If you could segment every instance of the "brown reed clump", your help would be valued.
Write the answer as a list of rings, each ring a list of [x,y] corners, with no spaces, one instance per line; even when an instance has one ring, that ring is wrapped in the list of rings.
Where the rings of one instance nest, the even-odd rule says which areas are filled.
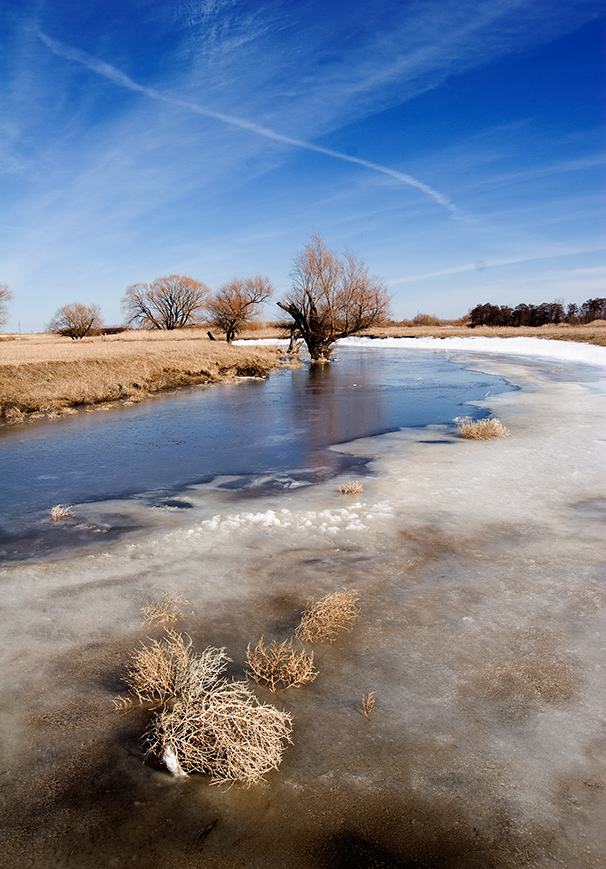
[[[362,706],[364,714],[369,717],[375,705],[375,698],[376,692],[372,691],[362,696]]]
[[[351,495],[360,494],[364,492],[363,486],[356,480],[349,480],[344,484],[338,485],[338,493],[345,495]]]
[[[72,505],[55,505],[51,510],[51,517],[53,521],[58,521],[75,516],[75,514],[71,506]]]
[[[161,625],[175,622],[182,618],[184,614],[179,606],[190,603],[180,595],[174,595],[168,592],[165,592],[161,601],[147,603],[142,609],[145,624],[157,624]]]
[[[247,669],[246,673],[259,684],[263,684],[275,694],[291,687],[298,687],[315,679],[318,674],[314,667],[314,655],[303,650],[298,653],[293,647],[293,639],[286,640],[279,644],[274,640],[268,645],[264,645],[264,638],[262,637],[253,651],[249,643],[246,654]]]
[[[270,770],[279,766],[287,742],[291,742],[292,719],[290,715],[269,704],[260,704],[246,682],[228,682],[221,679],[207,692],[194,699],[187,695],[156,716],[147,734],[150,752],[161,758],[173,774],[180,775],[197,772],[209,773],[213,784],[238,781],[250,785],[259,781]]]
[[[334,642],[341,631],[350,629],[361,611],[355,606],[360,596],[354,591],[343,591],[331,594],[309,603],[302,615],[302,619],[295,632],[298,638],[312,643],[317,642]]]
[[[506,437],[509,435],[509,431],[497,418],[489,418],[474,420],[468,418],[459,421],[458,427],[458,431],[461,436],[465,438],[486,441]]]

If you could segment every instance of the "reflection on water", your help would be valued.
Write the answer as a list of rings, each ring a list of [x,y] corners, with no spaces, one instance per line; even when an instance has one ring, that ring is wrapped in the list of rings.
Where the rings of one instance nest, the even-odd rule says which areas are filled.
[[[266,381],[247,381],[215,387],[186,390],[130,407],[4,430],[0,439],[1,490],[0,505],[4,535],[27,528],[36,515],[58,503],[78,503],[121,498],[148,491],[176,491],[185,485],[207,481],[219,475],[279,474],[283,471],[310,481],[333,474],[355,460],[325,448],[329,446],[407,426],[447,423],[462,412],[461,404],[510,388],[504,379],[468,370],[435,353],[377,348],[372,354],[344,348],[337,363],[279,372]],[[466,408],[464,412],[480,416],[478,409]]]

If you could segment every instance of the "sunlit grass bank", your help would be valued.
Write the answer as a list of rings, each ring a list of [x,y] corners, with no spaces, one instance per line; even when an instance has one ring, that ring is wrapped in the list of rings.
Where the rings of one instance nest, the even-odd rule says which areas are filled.
[[[272,348],[234,347],[222,342],[212,342],[198,330],[182,330],[174,333],[158,332],[128,332],[113,336],[91,338],[76,342],[59,336],[40,334],[0,339],[0,418],[7,422],[19,422],[40,416],[53,417],[72,412],[75,406],[137,401],[155,392],[190,385],[221,382],[240,376],[265,376],[279,365],[277,353]]]

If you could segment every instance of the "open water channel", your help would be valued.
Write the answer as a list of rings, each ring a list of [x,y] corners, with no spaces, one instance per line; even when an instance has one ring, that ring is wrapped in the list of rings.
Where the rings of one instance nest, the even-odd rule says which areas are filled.
[[[59,529],[49,519],[53,505],[120,501],[135,496],[150,506],[185,506],[183,501],[173,500],[185,487],[207,482],[219,476],[235,478],[223,485],[248,491],[262,474],[259,491],[308,485],[349,469],[358,475],[364,472],[365,459],[329,450],[330,446],[407,427],[421,427],[431,424],[453,424],[454,417],[484,415],[472,402],[513,388],[504,378],[468,370],[463,364],[450,361],[440,353],[375,347],[370,351],[342,347],[334,364],[279,371],[266,381],[246,380],[232,384],[182,390],[140,404],[103,413],[81,413],[73,417],[0,430],[0,557],[10,560],[40,554],[87,541],[99,527],[72,523]],[[101,529],[114,535],[133,524],[124,518]]]

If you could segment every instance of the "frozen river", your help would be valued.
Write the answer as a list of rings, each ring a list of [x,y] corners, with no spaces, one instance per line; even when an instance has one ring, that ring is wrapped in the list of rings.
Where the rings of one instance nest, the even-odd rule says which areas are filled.
[[[307,481],[292,469],[279,480],[272,470],[254,477],[224,474],[154,499],[134,497],[76,504],[76,523],[109,527],[91,546],[0,567],[2,622],[0,673],[0,786],[5,866],[87,869],[116,866],[234,869],[347,869],[362,866],[458,869],[603,869],[604,859],[604,527],[606,351],[539,341],[524,351],[469,342],[440,357],[443,364],[467,365],[482,382],[515,387],[478,399],[478,412],[493,411],[512,431],[509,438],[485,444],[457,439],[451,417],[403,427],[388,425],[337,448],[352,464]],[[212,788],[204,775],[175,780],[161,765],[144,761],[143,737],[151,712],[117,713],[112,706],[133,649],[160,633],[142,623],[141,606],[169,591],[190,601],[178,629],[189,633],[196,650],[223,645],[232,660],[229,674],[241,679],[247,643],[289,638],[308,599],[344,588],[360,593],[359,622],[332,645],[314,646],[319,677],[310,685],[275,696],[257,688],[258,697],[293,714],[293,738],[280,767],[252,788]],[[336,491],[355,467],[365,491],[348,499]],[[361,713],[361,694],[376,690],[376,706],[369,719]],[[122,511],[130,529],[113,538],[110,525]]]
[[[341,472],[362,473],[364,461],[330,450],[329,446],[406,427],[448,423],[461,414],[476,416],[486,412],[466,403],[512,388],[502,377],[471,371],[438,353],[376,347],[371,353],[345,346],[335,364],[280,371],[265,381],[253,380],[207,388],[188,389],[134,406],[97,413],[84,413],[52,423],[43,422],[24,427],[5,427],[0,433],[0,558],[20,558],[51,551],[66,544],[91,542],[91,529],[116,530],[134,515],[124,510],[124,500],[133,496],[148,507],[185,506],[176,498],[185,487],[231,477],[224,485],[241,489],[262,476],[261,489],[307,485]],[[103,516],[96,524],[64,523],[59,531],[50,518],[50,509],[57,504],[91,504],[104,501]],[[112,506],[113,500],[120,519],[111,518]]]

